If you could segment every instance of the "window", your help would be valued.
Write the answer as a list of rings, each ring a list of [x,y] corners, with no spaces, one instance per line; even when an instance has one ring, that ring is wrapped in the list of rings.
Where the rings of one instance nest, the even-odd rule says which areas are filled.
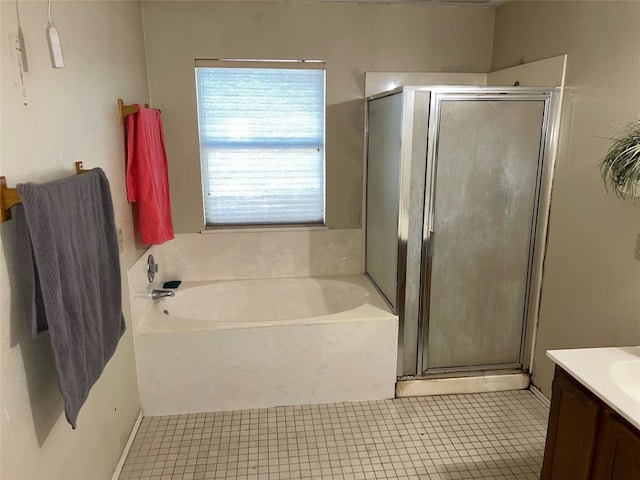
[[[196,63],[196,79],[205,218],[207,226],[283,225],[324,224],[325,204],[325,63],[317,62],[206,61],[199,59]]]

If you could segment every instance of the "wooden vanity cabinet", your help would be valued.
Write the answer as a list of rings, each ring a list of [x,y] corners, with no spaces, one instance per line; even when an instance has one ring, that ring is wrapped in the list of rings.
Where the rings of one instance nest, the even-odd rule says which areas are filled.
[[[599,432],[594,461],[592,479],[618,479],[622,480],[633,479],[640,480],[640,436],[638,430],[629,424],[616,413],[605,408],[600,419]]]
[[[542,471],[541,480],[589,480],[595,447],[600,411],[600,403],[592,394],[560,368],[556,367],[552,390],[552,399]]]
[[[557,365],[552,390],[552,398],[542,472],[540,480],[640,480],[640,432],[600,400],[561,368]]]

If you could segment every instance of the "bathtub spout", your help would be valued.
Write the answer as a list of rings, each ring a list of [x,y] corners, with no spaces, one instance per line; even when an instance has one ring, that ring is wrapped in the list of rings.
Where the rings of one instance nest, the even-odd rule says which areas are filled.
[[[154,300],[167,297],[172,297],[176,296],[174,291],[158,289],[154,289],[151,293],[151,298]]]

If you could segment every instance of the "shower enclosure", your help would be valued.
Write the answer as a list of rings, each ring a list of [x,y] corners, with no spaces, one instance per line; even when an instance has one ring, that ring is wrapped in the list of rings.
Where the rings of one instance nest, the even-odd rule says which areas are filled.
[[[555,89],[512,87],[420,87],[403,87],[367,98],[366,273],[400,318],[398,375],[423,377],[469,375],[481,371],[527,371],[538,295],[551,174],[550,148],[554,135],[557,102]]]

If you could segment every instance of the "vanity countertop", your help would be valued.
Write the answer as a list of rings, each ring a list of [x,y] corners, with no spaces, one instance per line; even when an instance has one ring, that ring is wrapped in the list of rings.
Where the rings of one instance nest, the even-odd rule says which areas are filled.
[[[640,362],[640,345],[631,347],[612,347],[551,350],[547,351],[547,356],[608,405],[637,428],[640,429],[640,402],[629,394],[624,392],[613,380],[610,371],[613,365],[623,362]],[[640,399],[640,392],[636,393]]]

